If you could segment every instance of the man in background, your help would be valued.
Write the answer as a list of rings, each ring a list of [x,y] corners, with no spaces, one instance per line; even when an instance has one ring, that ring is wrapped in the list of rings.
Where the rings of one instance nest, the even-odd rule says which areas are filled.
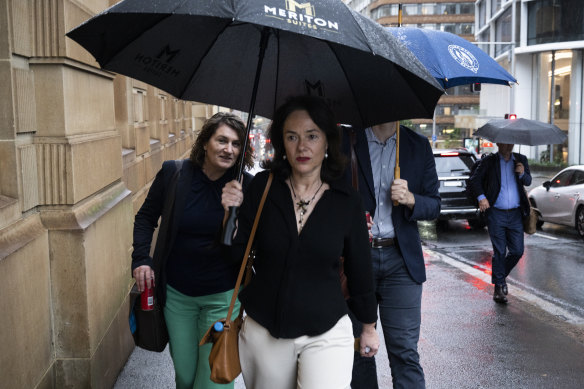
[[[506,278],[522,257],[524,250],[524,241],[523,218],[529,214],[529,202],[524,186],[530,186],[532,179],[527,160],[524,155],[512,152],[514,145],[510,144],[497,143],[498,152],[482,159],[480,164],[469,179],[471,190],[478,198],[480,211],[486,213],[489,235],[493,246],[492,269],[492,282],[495,286],[493,298],[496,303],[507,303],[508,288]]]

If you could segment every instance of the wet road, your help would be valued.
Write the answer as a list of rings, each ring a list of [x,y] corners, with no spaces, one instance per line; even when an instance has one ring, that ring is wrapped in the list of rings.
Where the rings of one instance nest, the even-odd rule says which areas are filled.
[[[535,235],[525,235],[525,254],[507,279],[508,283],[538,296],[551,304],[558,306],[577,316],[584,317],[584,241],[578,237],[575,229],[547,223]],[[492,248],[486,228],[481,230],[472,230],[465,221],[449,221],[447,228],[437,228],[434,223],[422,223],[423,240],[429,248],[469,265],[483,272],[490,280]]]

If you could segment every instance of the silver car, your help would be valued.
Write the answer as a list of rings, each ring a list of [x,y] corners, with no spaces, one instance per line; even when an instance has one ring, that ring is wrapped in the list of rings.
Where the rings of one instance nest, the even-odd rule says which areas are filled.
[[[580,237],[584,238],[584,165],[578,165],[569,167],[561,171],[549,181],[545,181],[542,185],[531,190],[528,196],[532,206],[538,209],[539,213],[538,227],[542,226],[544,222],[548,222],[575,227]]]

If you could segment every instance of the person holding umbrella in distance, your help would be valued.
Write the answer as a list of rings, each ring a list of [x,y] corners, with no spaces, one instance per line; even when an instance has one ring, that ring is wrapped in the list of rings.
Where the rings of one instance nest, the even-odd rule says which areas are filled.
[[[242,371],[246,387],[256,389],[326,388],[331,389],[349,388],[353,361],[354,337],[347,304],[343,296],[339,275],[340,255],[344,255],[344,268],[351,297],[347,303],[362,325],[360,336],[360,354],[369,357],[375,355],[380,345],[375,326],[377,314],[366,220],[358,193],[341,181],[345,166],[345,159],[341,152],[341,136],[331,110],[322,98],[301,96],[291,99],[277,109],[269,133],[275,152],[270,168],[274,178],[266,199],[255,237],[254,277],[239,296],[247,314],[239,335],[239,352]],[[223,191],[223,204],[226,211],[232,206],[240,206],[236,234],[230,248],[224,246],[233,261],[241,261],[259,202],[270,172],[266,171],[256,174],[244,198],[239,183],[235,180],[227,184]]]
[[[373,215],[372,238],[370,249],[373,263],[374,285],[392,376],[393,388],[425,388],[425,382],[423,370],[420,364],[417,348],[420,333],[421,313],[422,283],[426,280],[425,267],[417,220],[433,220],[439,215],[441,200],[438,192],[439,184],[433,155],[428,139],[403,126],[398,130],[399,122],[387,122],[361,130],[351,128],[344,132],[344,152],[352,157],[351,168],[345,172],[346,183],[358,188],[364,208]],[[375,360],[355,355],[352,384],[353,389],[378,389]],[[360,331],[359,322],[353,321],[356,337]]]
[[[530,212],[530,207],[524,186],[529,186],[532,180],[527,159],[524,155],[512,152],[514,145],[506,143],[496,143],[498,147],[498,152],[487,156],[481,160],[480,164],[470,178],[470,188],[472,192],[478,199],[480,211],[486,214],[489,235],[493,246],[492,267],[492,282],[495,286],[493,300],[498,303],[507,303],[508,288],[506,278],[522,257],[524,250],[524,229],[522,221]]]

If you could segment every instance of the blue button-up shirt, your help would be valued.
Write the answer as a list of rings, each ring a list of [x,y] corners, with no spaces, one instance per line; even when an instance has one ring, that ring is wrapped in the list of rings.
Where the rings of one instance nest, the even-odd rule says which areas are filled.
[[[396,133],[384,143],[380,142],[375,135],[370,127],[365,130],[367,140],[373,176],[376,204],[376,210],[373,218],[375,223],[372,228],[372,233],[375,238],[395,238],[395,233],[392,218],[392,207],[391,192],[390,188],[394,178],[394,172],[396,160],[395,150],[396,148]]]
[[[494,206],[499,209],[512,209],[520,206],[520,200],[515,175],[515,160],[513,154],[511,154],[511,158],[507,161],[501,156],[499,155],[501,179],[501,188]]]
[[[495,208],[506,210],[520,207],[520,199],[517,185],[515,177],[515,159],[513,154],[511,154],[511,158],[507,161],[499,154],[500,167],[501,185],[498,197],[494,205]],[[487,197],[483,194],[477,197],[479,201]],[[518,177],[523,178],[524,174],[523,174]]]

